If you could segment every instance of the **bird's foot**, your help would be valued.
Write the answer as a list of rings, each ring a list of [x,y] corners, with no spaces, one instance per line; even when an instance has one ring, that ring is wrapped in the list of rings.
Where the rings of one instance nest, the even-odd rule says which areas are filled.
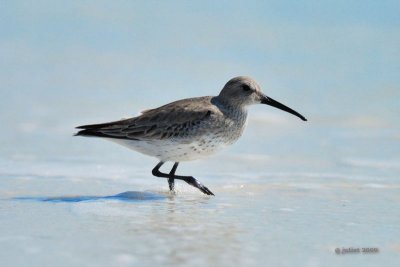
[[[197,188],[202,192],[207,195],[214,195],[207,187],[203,185],[199,182],[193,177],[189,176],[191,177],[185,177],[184,181],[193,186]]]

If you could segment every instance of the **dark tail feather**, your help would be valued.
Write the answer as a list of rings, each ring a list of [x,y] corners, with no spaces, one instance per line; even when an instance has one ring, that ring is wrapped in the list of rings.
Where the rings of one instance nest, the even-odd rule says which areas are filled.
[[[102,128],[99,127],[98,129],[85,129],[78,132],[74,134],[74,136],[78,136],[93,137],[99,137],[108,138],[119,139],[136,140],[140,140],[132,137],[123,136],[111,135],[98,131]]]
[[[76,129],[98,129],[111,126],[118,124],[122,124],[127,123],[129,119],[125,119],[125,120],[114,121],[112,122],[97,124],[84,125],[76,127]]]
[[[121,139],[126,139],[137,140],[134,138],[128,138],[125,136],[120,136],[113,134],[107,134],[105,130],[115,127],[118,129],[118,128],[130,123],[133,119],[124,119],[122,120],[105,123],[98,124],[84,125],[76,127],[76,129],[83,129],[76,133],[74,136],[80,136],[99,137],[103,137]]]
[[[95,130],[89,129],[85,129],[83,130],[82,130],[74,134],[74,136],[80,136],[97,137],[110,137],[102,133]]]

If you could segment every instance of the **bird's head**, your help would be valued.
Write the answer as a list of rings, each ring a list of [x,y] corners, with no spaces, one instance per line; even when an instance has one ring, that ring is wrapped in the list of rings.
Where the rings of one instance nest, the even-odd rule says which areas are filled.
[[[221,91],[218,98],[222,103],[227,103],[234,106],[246,106],[254,104],[266,104],[285,111],[290,113],[298,117],[304,121],[308,120],[299,113],[284,105],[265,95],[261,90],[261,88],[256,81],[249,77],[243,76],[239,76],[234,78],[233,78],[227,82]]]

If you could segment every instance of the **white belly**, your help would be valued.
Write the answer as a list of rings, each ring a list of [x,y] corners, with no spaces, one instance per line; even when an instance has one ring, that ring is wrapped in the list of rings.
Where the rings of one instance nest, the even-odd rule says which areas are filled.
[[[108,139],[131,149],[149,156],[155,157],[162,161],[172,161],[177,162],[194,160],[206,157],[215,153],[222,149],[228,145],[221,137],[215,137],[209,138],[203,138],[188,143],[187,140],[161,140],[143,141],[139,141],[120,139]]]

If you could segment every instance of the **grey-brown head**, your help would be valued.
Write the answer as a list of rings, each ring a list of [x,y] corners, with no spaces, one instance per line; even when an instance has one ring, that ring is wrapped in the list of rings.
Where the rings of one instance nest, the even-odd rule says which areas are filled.
[[[261,90],[261,88],[256,81],[249,77],[243,76],[238,76],[228,81],[223,88],[218,96],[218,100],[224,103],[228,103],[235,106],[245,106],[255,104],[264,104],[272,106],[290,113],[298,117],[304,121],[308,120],[303,116],[297,112],[265,95]]]

